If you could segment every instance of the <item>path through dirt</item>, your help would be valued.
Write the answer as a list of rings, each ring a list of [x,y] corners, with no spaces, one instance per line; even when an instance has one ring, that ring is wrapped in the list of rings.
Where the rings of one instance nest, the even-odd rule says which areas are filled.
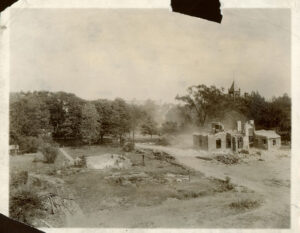
[[[207,152],[191,149],[181,149],[177,148],[142,144],[137,144],[136,147],[143,149],[153,149],[163,151],[175,157],[178,162],[188,167],[201,172],[208,177],[212,177],[220,179],[225,179],[226,177],[230,177],[232,183],[249,188],[251,190],[264,196],[265,201],[258,214],[269,213],[271,218],[285,217],[289,217],[290,207],[290,151],[283,151],[279,150],[274,152],[262,152],[263,160],[252,160],[242,163],[234,165],[228,165],[217,162],[198,159],[196,156],[208,156]]]

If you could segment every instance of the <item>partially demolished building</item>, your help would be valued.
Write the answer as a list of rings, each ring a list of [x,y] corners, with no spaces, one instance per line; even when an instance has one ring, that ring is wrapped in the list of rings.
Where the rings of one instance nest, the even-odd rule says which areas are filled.
[[[213,122],[211,125],[211,132],[207,133],[197,133],[193,134],[193,142],[194,146],[203,150],[212,151],[228,151],[237,152],[243,150],[247,150],[251,147],[255,147],[263,149],[267,149],[279,148],[281,144],[280,136],[271,130],[261,130],[255,131],[254,121],[250,120],[242,124],[242,121],[237,121],[236,129],[232,130],[225,130],[223,125],[219,122]]]

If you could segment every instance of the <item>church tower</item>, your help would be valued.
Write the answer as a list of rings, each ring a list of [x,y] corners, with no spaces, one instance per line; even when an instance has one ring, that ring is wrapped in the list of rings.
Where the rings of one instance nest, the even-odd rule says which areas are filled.
[[[235,98],[240,96],[240,87],[238,90],[235,86],[235,83],[234,80],[231,86],[228,90],[228,95],[234,98],[235,100]]]

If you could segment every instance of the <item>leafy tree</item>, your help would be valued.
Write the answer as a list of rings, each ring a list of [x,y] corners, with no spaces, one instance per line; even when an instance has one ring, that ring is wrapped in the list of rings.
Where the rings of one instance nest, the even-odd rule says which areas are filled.
[[[122,145],[122,141],[124,134],[130,132],[131,122],[131,118],[130,111],[129,107],[123,99],[119,98],[116,98],[112,103],[112,114],[111,119],[112,117],[112,134],[119,137],[120,142]]]
[[[141,126],[141,133],[144,135],[150,135],[152,139],[152,136],[158,133],[157,124],[153,119],[153,118],[149,116],[143,123]]]
[[[178,126],[185,126],[192,123],[194,118],[193,113],[189,107],[185,105],[184,106],[178,105],[176,105],[169,109],[165,116],[165,121],[168,122],[176,122]]]
[[[140,125],[145,118],[146,118],[147,114],[141,107],[142,106],[134,105],[136,104],[132,104],[129,106],[130,110],[130,116],[131,126],[130,126],[132,134],[132,140],[134,144],[135,136],[135,132],[136,130]]]
[[[66,113],[64,107],[63,101],[60,99],[58,95],[52,93],[46,100],[50,114],[50,124],[52,125],[53,129],[53,136],[54,138],[59,137],[64,137],[65,135],[65,133],[63,133],[63,125],[66,120]],[[70,132],[67,132],[68,135],[71,134],[71,130],[68,131]]]
[[[99,128],[100,142],[103,143],[104,136],[107,135],[112,134],[114,125],[113,123],[113,119],[112,115],[113,115],[112,101],[106,100],[96,100],[98,101],[94,101],[95,106],[99,115],[99,123],[100,121]]]
[[[65,119],[61,126],[60,125],[60,130],[61,136],[63,136],[66,140],[67,138],[72,139],[80,139],[81,137],[80,126],[82,119],[82,107],[86,101],[84,101],[73,94],[63,93],[59,93],[58,97],[62,104],[62,106],[64,113]]]
[[[48,143],[42,143],[39,148],[39,152],[40,150],[44,157],[44,162],[47,163],[54,163],[57,157],[58,153],[58,148],[55,146]]]
[[[80,126],[80,133],[83,141],[88,143],[90,145],[98,139],[99,135],[99,116],[94,104],[90,103],[88,103],[83,106],[82,111],[82,118]]]
[[[278,124],[281,131],[291,131],[291,98],[286,94],[283,95],[283,96],[275,98],[272,99],[272,106],[277,109],[278,115],[281,115],[277,123],[276,121],[277,126]]]
[[[158,108],[158,106],[153,100],[149,99],[147,100],[146,100],[144,104],[143,103],[142,108],[147,114],[148,115],[154,119],[155,119],[157,110]]]
[[[167,121],[162,124],[162,128],[161,129],[162,133],[167,134],[173,134],[178,132],[178,126],[176,122],[168,121]]]
[[[42,134],[47,134],[45,133],[51,132],[51,127],[49,123],[50,114],[44,102],[32,93],[29,92],[25,94],[20,94],[18,98],[15,98],[13,102],[11,102],[10,107],[10,135],[12,141],[17,141],[18,137],[29,136],[36,137]]]
[[[206,85],[200,85],[196,86],[192,86],[188,88],[188,94],[184,96],[176,96],[176,99],[184,102],[186,106],[190,108],[192,110],[194,110],[197,116],[198,123],[202,126],[203,126],[206,121],[207,117],[215,117],[222,114],[223,105],[225,104],[222,91],[214,86],[207,87]]]

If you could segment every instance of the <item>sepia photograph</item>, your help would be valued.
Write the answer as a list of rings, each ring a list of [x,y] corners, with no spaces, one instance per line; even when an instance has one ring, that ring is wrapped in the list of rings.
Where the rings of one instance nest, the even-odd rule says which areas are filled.
[[[10,12],[9,42],[9,217],[37,228],[148,228],[197,229],[201,228],[286,229],[291,227],[291,41],[291,9],[266,8],[254,9],[222,9],[223,21],[218,23],[174,12],[167,9],[111,9],[13,8]]]

